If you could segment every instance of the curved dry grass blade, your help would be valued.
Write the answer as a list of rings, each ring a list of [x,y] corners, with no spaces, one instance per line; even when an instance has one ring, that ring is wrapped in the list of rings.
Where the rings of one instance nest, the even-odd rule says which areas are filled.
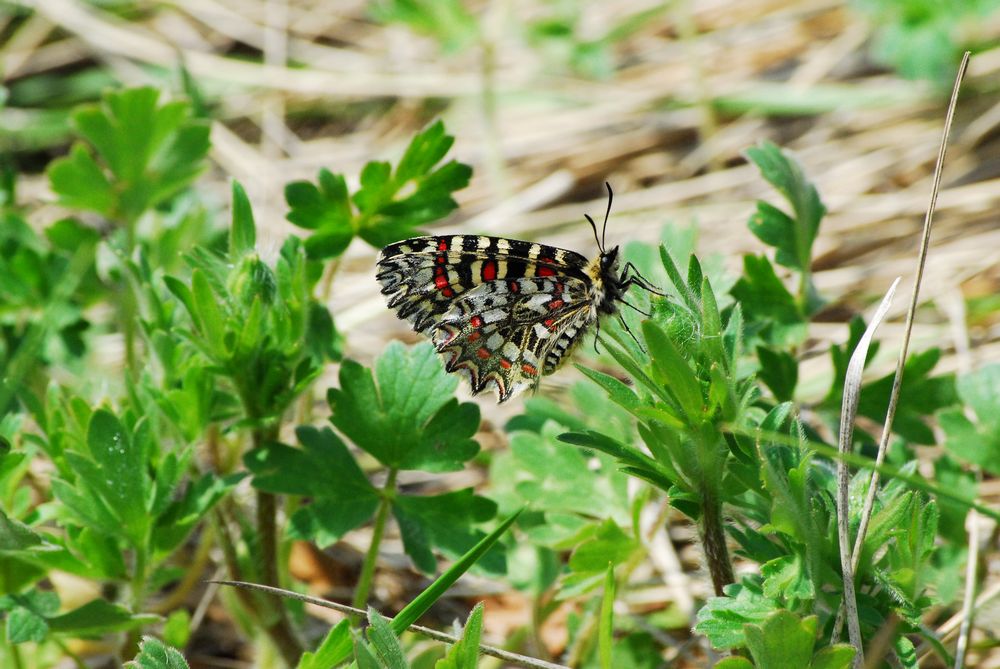
[[[846,615],[850,642],[856,649],[854,667],[861,667],[864,663],[864,646],[861,636],[854,587],[854,567],[852,563],[849,523],[849,478],[848,463],[841,457],[837,464],[838,491],[837,498],[838,531],[841,557],[844,599],[843,605]],[[845,376],[838,444],[839,453],[843,454],[851,452],[854,424],[856,417],[865,362],[875,332],[887,313],[900,279],[898,276],[890,287],[872,318],[851,357]],[[839,624],[834,627],[839,633]]]
[[[368,614],[365,610],[284,589],[248,582],[224,580],[211,580],[207,583],[226,585],[258,591],[282,597],[290,598],[325,608],[335,610],[346,615],[363,617]],[[557,664],[514,653],[495,647],[480,644],[479,648],[482,653],[499,659],[510,664],[531,669],[570,669],[564,665]],[[406,628],[435,640],[451,644],[461,642],[459,637],[441,632],[420,625],[412,624]],[[390,622],[394,619],[386,617]]]
[[[946,116],[933,179],[930,201],[926,212],[918,258],[918,263],[905,323],[902,343],[899,355],[875,464],[880,465],[884,459],[897,406],[919,292],[925,267],[933,218],[940,186],[942,170],[955,111],[960,86],[967,69],[970,53],[966,50],[957,72]],[[856,570],[866,532],[872,512],[879,479],[877,468],[872,474],[867,493],[852,557],[852,570]]]

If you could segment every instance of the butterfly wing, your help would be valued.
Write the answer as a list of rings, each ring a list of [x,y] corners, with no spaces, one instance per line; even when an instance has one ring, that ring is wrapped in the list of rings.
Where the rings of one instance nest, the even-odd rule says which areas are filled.
[[[555,370],[565,354],[592,320],[585,282],[574,278],[536,278],[531,279],[501,280],[485,283],[469,291],[459,298],[435,326],[432,337],[438,351],[447,357],[447,370],[464,373],[475,394],[494,383],[501,403],[527,387],[537,386],[541,376]]]
[[[410,321],[414,329],[431,337],[440,352],[448,357],[448,370],[464,373],[476,393],[494,382],[501,402],[528,386],[536,385],[540,376],[555,370],[594,318],[591,295],[592,280],[586,272],[587,258],[573,252],[541,244],[492,237],[456,235],[410,239],[387,246],[380,255],[377,276],[390,307],[396,310],[399,317]]]

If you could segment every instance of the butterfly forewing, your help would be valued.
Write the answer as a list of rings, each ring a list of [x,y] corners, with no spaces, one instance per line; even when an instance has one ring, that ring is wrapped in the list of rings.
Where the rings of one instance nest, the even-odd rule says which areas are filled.
[[[448,371],[460,372],[469,380],[474,394],[494,384],[501,402],[528,387],[536,386],[541,376],[555,371],[596,317],[595,296],[601,295],[600,275],[586,258],[577,253],[541,244],[484,236],[454,235],[410,239],[384,247],[379,259],[377,276],[390,307],[396,310],[399,317],[411,321],[415,330],[431,337],[439,352],[445,356]]]

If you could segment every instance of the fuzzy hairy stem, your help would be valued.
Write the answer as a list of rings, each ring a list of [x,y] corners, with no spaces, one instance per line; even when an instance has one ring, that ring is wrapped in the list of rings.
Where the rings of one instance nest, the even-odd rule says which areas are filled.
[[[706,561],[716,596],[724,596],[724,587],[735,581],[734,575],[726,541],[722,512],[722,505],[716,493],[702,489],[702,515],[699,525],[700,534]]]

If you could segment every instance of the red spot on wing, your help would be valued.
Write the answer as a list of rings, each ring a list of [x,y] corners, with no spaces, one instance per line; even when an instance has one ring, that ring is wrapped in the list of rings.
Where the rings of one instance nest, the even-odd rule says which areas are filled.
[[[473,315],[470,320],[470,325],[475,328],[479,328],[483,325],[483,321],[482,317],[478,315]]]
[[[473,331],[467,338],[469,342],[473,342],[478,340],[481,336],[481,332],[477,331]]]
[[[532,376],[536,376],[538,372],[537,368],[530,364],[526,363],[522,365],[522,371],[527,375]]]
[[[510,369],[512,365],[511,361],[505,358],[501,358],[499,363],[502,368],[506,369]]]
[[[446,239],[443,238],[438,241],[438,247],[437,247],[439,251],[446,251],[448,248],[448,243]]]
[[[512,293],[516,293],[520,292],[520,286],[519,282],[515,281],[508,281],[508,288]]]
[[[435,287],[442,291],[449,286],[449,282],[447,277],[443,271],[435,276]]]
[[[537,276],[546,277],[555,275],[555,270],[548,266],[543,265],[538,267],[536,274]]]
[[[447,260],[447,259],[445,255],[443,254],[439,254],[436,258],[436,263],[440,265],[446,264]]]
[[[559,299],[555,299],[548,303],[548,307],[550,310],[554,310],[564,305],[563,300]]]
[[[485,347],[480,347],[477,351],[477,356],[482,359],[488,359],[492,355],[490,351]]]
[[[455,295],[454,291],[449,287],[444,288],[440,291],[442,295],[447,298],[451,298],[455,296]]]
[[[550,263],[554,264],[555,262],[554,258],[548,257],[540,257],[538,262],[546,263]]]
[[[495,260],[488,260],[482,264],[481,273],[483,281],[494,281],[497,276],[497,266]]]
[[[547,329],[552,330],[554,326],[554,319],[548,318],[550,319],[545,319],[543,323]]]

